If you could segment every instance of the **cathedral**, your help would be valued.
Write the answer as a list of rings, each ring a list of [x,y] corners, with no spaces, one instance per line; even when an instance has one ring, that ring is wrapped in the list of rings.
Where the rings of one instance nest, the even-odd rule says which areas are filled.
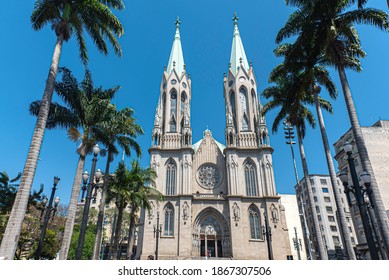
[[[144,259],[155,255],[158,249],[158,259],[201,259],[207,256],[218,259],[268,259],[287,260],[291,254],[284,208],[276,191],[273,171],[272,156],[273,149],[270,144],[265,118],[261,114],[261,104],[258,97],[256,80],[252,64],[248,62],[238,28],[238,19],[235,14],[231,53],[228,72],[224,77],[225,127],[225,145],[214,139],[210,130],[205,130],[201,139],[193,144],[192,138],[191,117],[197,114],[191,114],[190,106],[192,95],[191,86],[192,82],[186,70],[180,36],[180,21],[176,20],[176,30],[168,64],[164,69],[160,86],[160,94],[155,115],[150,152],[150,165],[157,173],[156,187],[166,198],[161,202],[151,201],[153,207],[151,211],[142,210],[140,216],[137,252],[137,258]]]

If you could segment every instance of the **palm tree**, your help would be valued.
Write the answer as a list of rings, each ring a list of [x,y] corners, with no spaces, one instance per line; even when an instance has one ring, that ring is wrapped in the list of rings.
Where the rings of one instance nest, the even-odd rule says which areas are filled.
[[[131,243],[135,225],[135,216],[139,209],[142,208],[150,209],[151,205],[149,201],[150,196],[158,200],[162,200],[162,195],[154,188],[156,175],[155,171],[149,168],[143,169],[140,167],[138,161],[134,160],[132,163],[131,170],[128,170],[123,162],[119,164],[118,168],[113,175],[109,177],[108,186],[108,201],[114,201],[117,209],[118,210],[114,236],[114,240],[113,247],[111,243],[112,257],[116,260],[119,256],[118,250],[124,210],[128,205],[131,206],[130,219],[130,234],[128,238],[128,247]]]
[[[318,96],[321,88],[318,84],[324,85],[332,99],[336,99],[337,95],[337,91],[329,75],[329,72],[317,63],[326,64],[326,60],[325,57],[312,58],[308,54],[305,45],[285,44],[279,46],[275,51],[276,56],[285,56],[285,62],[274,69],[271,75],[271,80],[274,80],[285,75],[288,71],[295,72],[301,71],[303,77],[301,86],[310,90],[306,93],[314,94],[315,105],[321,134],[331,181],[332,189],[334,196],[340,225],[340,229],[345,245],[346,252],[349,259],[356,259],[355,254],[346,220],[345,214],[339,187],[337,183],[337,179],[325,126]]]
[[[31,17],[32,26],[34,30],[40,30],[47,24],[51,24],[55,31],[57,38],[50,68],[39,110],[37,121],[34,130],[27,158],[22,174],[21,182],[0,248],[0,255],[6,259],[13,259],[16,249],[21,230],[23,220],[27,207],[28,198],[32,185],[45,130],[56,79],[57,73],[63,42],[69,40],[72,35],[76,36],[82,62],[86,64],[88,60],[87,50],[84,36],[85,30],[91,36],[99,51],[105,54],[109,53],[104,39],[107,38],[110,42],[116,54],[121,55],[121,48],[116,38],[120,36],[124,33],[122,25],[115,15],[111,12],[110,8],[119,10],[124,8],[123,0],[92,0],[88,1],[78,0],[36,0],[34,8]]]
[[[286,73],[281,76],[272,76],[279,70],[276,68],[271,76],[270,82],[275,82],[274,86],[269,87],[263,91],[262,95],[267,99],[272,98],[263,108],[263,115],[274,108],[281,107],[273,122],[272,129],[273,133],[277,132],[279,126],[282,120],[286,119],[291,125],[296,127],[299,145],[300,154],[304,173],[304,178],[307,188],[309,209],[311,210],[311,216],[313,223],[313,234],[315,237],[320,260],[324,260],[328,258],[323,242],[312,191],[306,157],[303,144],[303,139],[305,135],[306,125],[306,121],[311,127],[315,127],[316,123],[313,115],[305,105],[314,103],[313,95],[307,93],[308,89],[304,88],[304,82],[305,76],[300,73]],[[327,111],[332,112],[332,107],[329,102],[319,97],[320,106]]]
[[[353,100],[345,69],[350,68],[354,70],[360,70],[360,63],[359,58],[364,57],[365,53],[361,48],[359,36],[353,24],[368,24],[383,30],[388,31],[389,27],[388,15],[384,11],[372,8],[364,8],[365,1],[361,1],[358,10],[350,10],[357,1],[353,0],[344,1],[342,0],[320,1],[294,0],[288,0],[288,4],[294,5],[298,8],[289,18],[285,25],[279,32],[276,40],[278,43],[287,38],[297,35],[296,43],[303,45],[311,49],[309,56],[314,57],[324,55],[329,64],[334,66],[339,75],[350,121],[353,134],[363,170],[367,171],[371,176],[371,183],[375,206],[375,212],[384,241],[385,247],[389,249],[389,222],[377,184],[367,150]]]
[[[137,218],[137,214],[142,207],[148,211],[152,210],[152,206],[149,199],[153,199],[157,201],[163,201],[163,196],[155,187],[155,180],[157,176],[155,170],[148,168],[142,169],[137,160],[133,160],[131,168],[129,172],[132,179],[132,184],[131,189],[128,193],[127,196],[130,202],[130,221],[128,239],[127,254],[127,258],[131,260],[131,254],[133,250],[134,242],[134,232]]]
[[[76,172],[73,184],[67,219],[59,259],[67,259],[74,223],[82,178],[82,173],[84,169],[85,161],[86,156],[90,153],[94,144],[99,141],[98,137],[93,132],[93,127],[104,121],[108,121],[111,116],[111,112],[115,108],[110,102],[120,88],[117,86],[110,89],[103,90],[102,87],[94,88],[92,77],[90,72],[86,70],[84,80],[80,84],[77,80],[67,68],[59,68],[62,75],[62,81],[55,84],[55,89],[57,94],[63,101],[65,106],[55,103],[51,103],[50,113],[48,117],[47,129],[63,128],[67,129],[69,139],[77,143],[80,143],[76,151],[79,156]],[[34,115],[38,114],[41,101],[34,101],[30,106],[30,112]]]
[[[141,149],[138,143],[134,139],[140,134],[144,133],[140,125],[136,124],[134,117],[133,118],[134,111],[128,107],[118,111],[116,109],[111,111],[111,115],[107,121],[98,124],[92,128],[93,134],[107,147],[108,153],[104,178],[109,178],[109,173],[110,165],[114,158],[119,152],[118,147],[121,147],[126,155],[131,156],[131,148],[134,149],[139,158],[141,155]],[[93,254],[92,259],[97,260],[99,256],[102,239],[102,235],[104,214],[107,196],[107,188],[108,180],[104,180],[102,189],[101,200],[99,207],[99,211],[97,223],[97,228]]]

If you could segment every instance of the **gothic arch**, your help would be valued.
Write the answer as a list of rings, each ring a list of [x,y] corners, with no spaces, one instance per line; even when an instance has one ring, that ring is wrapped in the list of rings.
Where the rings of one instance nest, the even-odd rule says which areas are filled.
[[[249,131],[250,129],[250,120],[248,116],[250,107],[249,106],[248,94],[247,89],[245,86],[241,86],[239,89],[240,110],[240,115],[241,121],[242,131]]]
[[[177,178],[177,165],[173,158],[169,158],[166,162],[165,164],[166,174],[166,185],[165,194],[168,195],[174,195],[176,194]]]
[[[258,196],[259,191],[258,188],[257,169],[256,165],[252,159],[247,157],[243,163],[243,170],[245,178],[246,194],[248,196]]]
[[[262,233],[261,218],[260,211],[256,205],[252,203],[248,208],[248,213],[250,229],[250,239],[262,239]]]
[[[173,204],[169,201],[165,204],[165,205],[163,209],[164,220],[163,233],[164,236],[174,236],[174,228],[175,212]]]

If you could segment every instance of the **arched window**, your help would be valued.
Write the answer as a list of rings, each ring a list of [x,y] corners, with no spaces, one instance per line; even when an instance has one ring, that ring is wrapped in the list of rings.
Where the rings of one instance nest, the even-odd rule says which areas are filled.
[[[174,236],[174,209],[170,202],[165,207],[164,211],[165,215],[164,232],[164,236]]]
[[[171,118],[170,123],[170,132],[176,132],[176,118],[175,120],[177,113],[177,92],[174,90],[172,90],[170,94],[171,95],[170,110],[170,114]]]
[[[249,208],[249,215],[250,227],[251,239],[261,239],[261,232],[260,219],[259,212],[255,206],[253,205],[252,204]]]
[[[256,176],[255,167],[251,162],[247,161],[244,165],[245,178],[246,186],[246,192],[247,196],[257,196],[257,183]]]
[[[166,195],[175,195],[176,177],[176,165],[174,161],[173,160],[169,160],[166,166]]]
[[[256,101],[256,95],[254,90],[252,89],[251,93],[252,99],[252,111],[255,115]]]
[[[181,104],[180,109],[182,117],[184,115],[185,107],[185,103],[187,98],[185,92],[182,92],[181,95]]]
[[[162,112],[162,133],[166,132],[165,131],[165,121],[166,115],[165,117],[166,111],[166,94],[164,91],[163,96]]]
[[[249,106],[248,101],[246,88],[242,87],[239,89],[239,97],[241,114],[242,126],[242,130],[245,131],[249,130],[249,120],[248,115],[249,111]]]
[[[236,129],[236,107],[235,98],[235,94],[236,93],[232,92],[230,94],[230,100],[231,108],[233,117],[233,121]]]

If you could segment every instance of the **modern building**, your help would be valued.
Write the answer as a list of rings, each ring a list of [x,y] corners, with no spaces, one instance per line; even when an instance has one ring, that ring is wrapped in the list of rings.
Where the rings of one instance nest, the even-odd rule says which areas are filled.
[[[344,252],[345,248],[342,238],[334,195],[329,175],[324,175],[312,174],[310,176],[310,180],[320,227],[322,239],[328,255],[328,259],[343,259],[345,255]],[[310,235],[313,259],[316,256],[315,252],[318,252],[317,245],[314,239],[314,228],[311,211],[309,206],[308,197],[307,186],[305,182],[305,177],[295,187],[297,197],[300,197],[304,206],[304,211],[306,216],[306,220]],[[338,187],[338,191],[341,193],[343,206],[346,216],[352,244],[356,246],[356,241],[354,228],[344,192],[340,188],[341,183],[337,179]]]
[[[302,226],[300,213],[297,198],[295,194],[280,194],[281,198],[281,202],[285,209],[285,214],[288,228],[290,245],[292,250],[292,255],[294,260],[307,260],[307,256],[305,244],[304,239],[304,234]]]
[[[208,253],[213,258],[256,259],[273,259],[284,260],[290,258],[291,252],[284,208],[276,191],[273,171],[272,158],[273,149],[270,145],[266,123],[260,113],[261,105],[257,95],[257,84],[252,65],[248,63],[238,28],[238,19],[235,15],[231,55],[229,63],[228,73],[224,77],[224,98],[226,113],[225,145],[214,139],[210,130],[204,130],[203,138],[192,144],[191,115],[190,105],[192,97],[192,81],[187,72],[181,45],[180,22],[176,20],[176,31],[169,61],[163,72],[155,118],[150,152],[150,166],[157,171],[157,189],[166,196],[164,202],[151,201],[154,206],[151,212],[141,211],[137,257],[143,260],[155,255],[158,249],[158,259],[201,259]],[[162,230],[157,248],[154,229],[158,229]],[[267,235],[271,230],[271,240]]]
[[[385,210],[389,218],[389,165],[387,164],[389,161],[389,120],[380,120],[369,127],[361,127],[367,150],[379,191],[382,198]],[[334,143],[336,156],[335,157],[338,163],[338,169],[348,171],[348,167],[347,156],[343,148],[344,143],[347,142],[353,146],[352,154],[357,174],[359,175],[363,173],[361,162],[355,142],[354,136],[350,128],[345,134],[341,136],[339,140]],[[351,207],[352,215],[358,241],[358,252],[362,258],[370,258],[365,255],[368,250],[362,222],[359,212],[358,207]],[[375,216],[373,211],[369,211],[369,215],[372,222],[373,233],[377,241],[380,238]],[[350,198],[354,201],[352,193]]]

